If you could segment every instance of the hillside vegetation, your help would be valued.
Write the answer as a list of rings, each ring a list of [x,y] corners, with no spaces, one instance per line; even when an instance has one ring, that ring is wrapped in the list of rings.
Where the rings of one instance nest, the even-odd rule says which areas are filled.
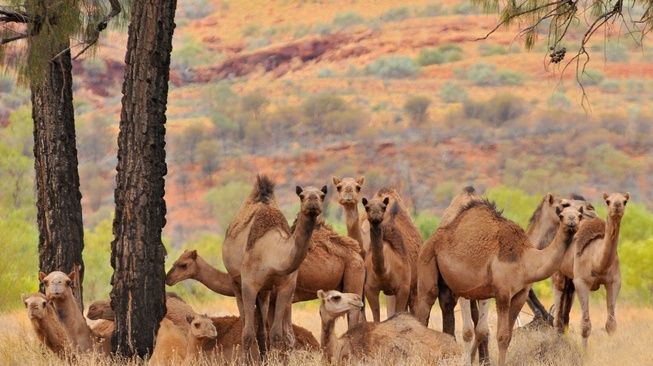
[[[332,191],[331,176],[366,176],[363,195],[370,198],[381,185],[398,187],[426,237],[437,225],[439,214],[461,188],[471,184],[497,202],[507,216],[523,226],[545,193],[580,193],[602,209],[601,192],[630,192],[632,197],[623,225],[620,253],[624,275],[622,297],[636,303],[650,303],[653,286],[653,257],[648,250],[653,242],[653,134],[649,104],[653,99],[653,67],[649,42],[640,48],[627,38],[606,31],[607,41],[598,37],[590,47],[592,59],[577,81],[574,64],[550,64],[545,34],[531,51],[524,51],[515,28],[502,29],[480,41],[496,24],[496,16],[484,14],[467,1],[414,1],[403,6],[394,1],[203,1],[179,0],[175,34],[167,122],[168,173],[166,180],[167,224],[163,231],[171,262],[183,249],[196,248],[216,266],[221,265],[221,237],[258,173],[270,174],[278,181],[277,193],[289,221],[298,212],[294,185],[326,185]],[[115,30],[103,36],[98,51],[75,62],[74,71],[76,120],[85,227],[86,298],[93,301],[108,294],[111,269],[108,259],[115,180],[116,151],[126,35]],[[20,306],[19,293],[36,290],[37,251],[34,198],[31,109],[28,90],[16,84],[13,74],[0,75],[0,243],[19,256],[2,256],[0,263],[12,274],[1,277],[0,311]],[[342,212],[330,191],[325,216],[339,231],[343,229]],[[570,51],[579,42],[580,32],[571,28],[567,41]],[[189,284],[186,291],[201,297],[205,289]],[[544,296],[551,290],[544,282],[537,288]]]

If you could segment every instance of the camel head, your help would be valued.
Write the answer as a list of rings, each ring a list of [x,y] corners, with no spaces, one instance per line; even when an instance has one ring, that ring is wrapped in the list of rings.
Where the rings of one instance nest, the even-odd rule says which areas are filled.
[[[173,264],[171,268],[166,275],[166,279],[165,281],[166,285],[171,286],[186,279],[195,277],[199,270],[197,264],[197,250],[192,250],[190,251],[184,251],[178,259]]]
[[[559,205],[556,209],[557,214],[559,218],[561,225],[565,225],[569,230],[575,231],[577,230],[581,220],[583,219],[583,207],[578,208],[570,206],[564,208]]]
[[[590,219],[594,218],[598,216],[592,204],[586,200],[583,196],[576,194],[571,194],[569,198],[565,198],[561,199],[560,204],[563,207],[573,206],[577,208],[583,207],[583,219]]]
[[[338,202],[342,205],[352,205],[354,206],[358,204],[358,194],[359,194],[364,182],[364,176],[362,176],[357,180],[350,177],[346,177],[341,180],[334,176],[332,179],[333,183],[337,190],[339,198]]]
[[[297,185],[296,190],[296,194],[300,197],[301,203],[301,213],[309,217],[316,217],[321,214],[322,210],[322,205],[327,192],[327,188],[328,187],[324,186],[320,189],[311,186],[304,189]]]
[[[39,319],[43,318],[47,304],[47,299],[45,295],[39,292],[31,294],[28,296],[21,294],[21,298],[24,304],[28,311],[28,315],[29,319]]]
[[[110,299],[106,299],[102,300],[99,300],[92,303],[89,307],[87,311],[87,318],[94,320],[102,319],[111,320],[115,320],[115,313],[112,309],[110,303]]]
[[[213,339],[217,337],[217,331],[211,319],[207,316],[203,314],[197,314],[195,315],[186,315],[186,319],[190,326],[190,331],[193,337],[197,339]]]
[[[45,289],[45,293],[48,299],[55,298],[64,298],[67,289],[72,289],[73,280],[75,279],[76,274],[75,270],[68,275],[60,271],[54,271],[46,276],[43,272],[39,272],[39,278]]]
[[[346,314],[353,310],[360,311],[364,305],[360,295],[352,293],[344,293],[334,290],[326,291],[318,290],[317,295],[322,301],[320,309],[320,314],[322,317],[327,316],[334,318],[345,315]]]
[[[620,193],[613,193],[609,195],[604,192],[603,197],[608,207],[609,212],[607,213],[612,217],[622,217],[625,212],[625,207],[630,197],[629,192],[624,195]]]
[[[390,197],[386,197],[382,200],[377,198],[373,198],[369,200],[365,198],[361,199],[367,213],[369,222],[372,224],[380,224],[383,220],[386,209],[390,201]]]

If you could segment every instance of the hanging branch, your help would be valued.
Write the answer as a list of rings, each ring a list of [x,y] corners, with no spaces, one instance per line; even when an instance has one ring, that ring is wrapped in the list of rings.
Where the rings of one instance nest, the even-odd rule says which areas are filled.
[[[79,53],[72,58],[72,60],[75,60],[88,49],[96,43],[99,39],[100,32],[102,32],[107,27],[109,20],[110,20],[119,14],[122,10],[121,6],[118,0],[109,0],[111,6],[111,10],[97,25],[94,34],[93,38],[84,42],[86,45]]]

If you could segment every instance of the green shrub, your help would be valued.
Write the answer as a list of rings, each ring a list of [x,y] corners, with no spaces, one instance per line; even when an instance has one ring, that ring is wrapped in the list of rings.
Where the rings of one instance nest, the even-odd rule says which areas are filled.
[[[621,63],[628,62],[629,58],[629,52],[628,48],[625,44],[616,42],[608,42],[606,43],[595,44],[590,47],[590,52],[595,53],[603,53],[606,61],[609,62]]]
[[[242,32],[243,36],[248,37],[253,36],[259,33],[260,29],[260,27],[258,24],[250,23],[243,28]]]
[[[430,214],[425,211],[421,211],[414,219],[415,224],[418,228],[420,232],[423,239],[424,240],[428,239],[438,226],[440,222],[440,218],[434,215]]]
[[[0,74],[0,93],[12,93],[15,87],[15,78],[10,75],[2,74]]]
[[[435,48],[429,49],[422,49],[419,54],[416,61],[421,66],[426,66],[436,64],[441,64],[445,62],[445,57],[443,53],[439,49]]]
[[[293,37],[297,39],[297,38],[301,38],[307,35],[311,31],[311,27],[312,26],[301,23],[296,26],[294,31],[293,33]]]
[[[383,57],[365,66],[365,73],[368,75],[385,78],[406,78],[414,75],[419,72],[419,67],[410,57],[404,56],[386,56],[388,57]]]
[[[458,83],[449,81],[445,81],[442,85],[441,89],[438,95],[443,102],[448,103],[459,103],[463,101],[467,97],[467,93],[465,89]]]
[[[325,23],[317,23],[311,28],[311,32],[316,34],[323,35],[330,35],[334,32],[334,28],[333,24]]]
[[[330,68],[324,68],[320,70],[319,70],[317,74],[318,78],[332,78],[337,76],[335,72]]]
[[[427,122],[428,118],[428,108],[431,103],[431,99],[427,97],[423,96],[410,96],[406,101],[403,107],[404,112],[407,114],[410,120],[413,125],[418,126],[422,125]]]
[[[504,46],[500,45],[496,45],[488,43],[481,43],[477,48],[481,56],[484,57],[492,56],[497,55],[504,55],[508,54],[508,49]]]
[[[644,96],[645,88],[645,81],[640,79],[631,79],[626,80],[624,85],[625,93],[625,99],[629,101],[637,101],[641,100]]]
[[[564,109],[568,108],[572,105],[571,104],[570,100],[567,98],[566,94],[562,92],[557,91],[552,93],[550,97],[547,100],[547,104],[551,107],[559,108]]]
[[[599,89],[603,92],[609,94],[619,94],[620,90],[620,84],[619,80],[611,79],[604,79],[599,85]]]
[[[82,65],[84,69],[91,77],[104,75],[107,71],[107,64],[103,59],[99,58],[94,58],[90,57],[92,58],[87,58],[83,60]]]
[[[256,37],[258,38],[254,38],[247,41],[247,50],[250,51],[265,47],[271,44],[271,41],[266,37]]]
[[[191,19],[202,19],[216,11],[212,1],[206,0],[180,0],[179,5],[184,12],[187,17]]]
[[[479,62],[473,65],[464,73],[464,77],[472,82],[475,86],[493,86],[497,84],[497,68],[496,64],[492,63]]]
[[[478,102],[468,98],[463,101],[463,109],[466,117],[481,120],[495,127],[499,127],[508,121],[519,117],[527,112],[527,105],[522,99],[511,94],[499,94],[494,96],[487,101],[482,101]]]
[[[512,70],[502,70],[497,73],[496,78],[496,85],[522,85],[523,81],[523,76],[520,72]]]
[[[435,17],[448,14],[447,12],[443,7],[442,3],[429,3],[422,9],[416,9],[414,14],[418,17]]]
[[[587,69],[580,72],[579,79],[581,84],[585,86],[594,86],[598,85],[605,79],[605,75],[603,71],[592,69]]]
[[[341,29],[360,24],[364,23],[364,18],[358,13],[354,11],[346,11],[348,12],[338,14],[335,16],[332,23],[336,26]]]
[[[381,19],[386,22],[399,22],[410,18],[411,14],[410,9],[406,6],[401,6],[403,7],[393,8],[389,10],[381,16]]]
[[[480,10],[471,2],[467,0],[465,0],[461,2],[456,4],[451,7],[451,13],[457,15],[465,15],[480,14]]]

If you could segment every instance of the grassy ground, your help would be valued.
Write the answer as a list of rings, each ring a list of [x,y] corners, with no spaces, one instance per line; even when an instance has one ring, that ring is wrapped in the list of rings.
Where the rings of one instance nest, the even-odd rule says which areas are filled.
[[[604,306],[597,303],[592,306],[591,313],[594,330],[589,340],[589,344],[586,350],[582,350],[579,329],[580,316],[577,303],[572,311],[570,331],[562,337],[552,331],[534,330],[519,327],[513,334],[513,339],[508,352],[508,364],[529,366],[546,365],[653,365],[653,356],[649,351],[653,336],[653,309],[621,305],[617,310],[618,331],[614,336],[608,336],[604,328],[606,313]],[[43,351],[33,332],[25,311],[18,311],[13,313],[0,314],[0,364],[5,365],[40,366],[61,364],[61,360],[49,353]],[[311,331],[319,341],[320,325],[317,302],[294,305],[293,314],[294,323]],[[217,296],[211,303],[192,304],[197,311],[215,315],[238,314],[234,300]],[[296,352],[287,360],[274,360],[268,365],[327,365],[319,353]],[[122,361],[84,357],[75,362],[80,365],[100,366],[139,365],[137,361]],[[498,355],[495,338],[496,312],[492,305],[490,315],[490,326],[491,330],[490,351],[492,363],[496,363]],[[439,310],[433,309],[430,327],[441,330],[441,321]],[[410,359],[404,364],[417,365],[429,364],[428,360]],[[440,364],[456,366],[463,364],[458,360],[451,360]],[[337,332],[344,332],[346,325],[343,320],[337,324]],[[525,311],[520,319],[526,324],[530,317]],[[463,348],[459,332],[457,338]],[[456,314],[460,321],[460,313]]]

